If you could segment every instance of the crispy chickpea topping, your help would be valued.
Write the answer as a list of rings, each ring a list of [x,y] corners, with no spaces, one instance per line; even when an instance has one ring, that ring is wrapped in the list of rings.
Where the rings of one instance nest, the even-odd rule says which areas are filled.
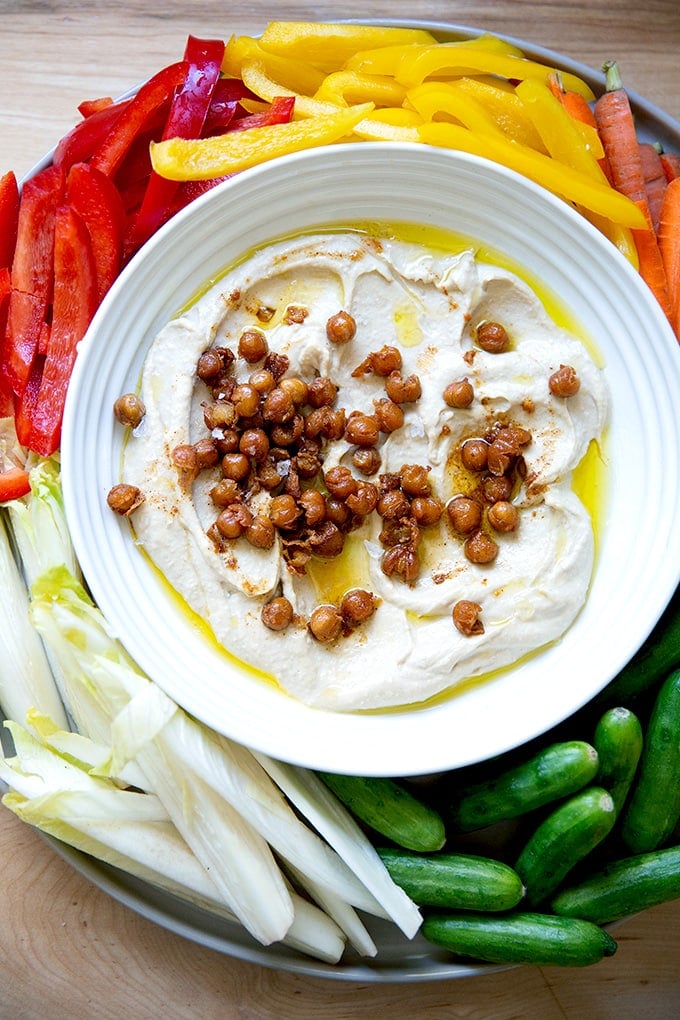
[[[265,334],[259,330],[248,329],[241,334],[238,344],[238,355],[250,364],[253,364],[263,359],[268,352],[268,344]]]
[[[265,626],[274,631],[283,631],[291,624],[294,614],[293,607],[289,600],[283,596],[279,596],[272,599],[263,606],[261,613],[261,619]]]
[[[144,418],[146,411],[143,401],[134,393],[127,393],[118,398],[114,404],[114,415],[117,421],[125,427],[136,428]]]
[[[122,483],[112,486],[107,497],[108,506],[118,515],[128,517],[133,514],[138,507],[143,503],[144,497],[141,491],[138,487]]]
[[[343,596],[340,606],[340,611],[344,622],[350,627],[354,627],[368,620],[375,612],[377,600],[374,594],[362,589],[352,589]]]
[[[329,341],[334,344],[344,344],[349,342],[356,336],[356,321],[350,313],[341,309],[327,320],[326,327],[326,335]]]
[[[580,388],[580,381],[573,366],[564,365],[560,365],[560,368],[553,373],[549,379],[549,388],[551,393],[555,396],[562,398],[568,398],[577,394]]]
[[[510,342],[509,336],[504,326],[498,322],[490,321],[484,321],[477,326],[476,331],[476,339],[479,346],[485,351],[489,353],[502,353],[508,349]]]
[[[480,635],[484,633],[484,625],[480,619],[481,607],[479,604],[468,600],[460,600],[454,606],[452,612],[452,617],[454,625],[463,635],[467,636]]]
[[[465,441],[462,446],[460,451],[461,461],[463,465],[468,471],[479,472],[486,470],[488,462],[489,445],[482,439],[472,438]]]
[[[309,629],[314,638],[321,643],[327,643],[334,640],[340,636],[343,622],[341,612],[336,606],[324,604],[316,607],[311,613],[309,623]]]
[[[466,541],[464,545],[464,552],[469,561],[473,563],[483,565],[491,563],[497,557],[499,549],[497,544],[494,539],[480,530],[473,533]]]
[[[349,417],[345,430],[344,438],[350,443],[357,446],[366,448],[373,447],[377,444],[380,434],[380,428],[378,420],[374,415],[370,415],[357,412]]]
[[[382,463],[380,453],[373,447],[371,448],[359,448],[354,451],[352,455],[352,462],[359,472],[366,476],[371,476],[377,473]]]
[[[402,357],[399,349],[389,345],[385,345],[377,351],[372,352],[352,371],[352,377],[357,378],[370,373],[383,377],[387,377],[394,371],[400,370],[402,366]]]
[[[393,371],[387,377],[385,384],[387,396],[396,404],[412,403],[418,400],[422,393],[420,379],[416,374],[412,374],[404,378],[400,371]]]
[[[293,324],[299,324],[303,322],[309,314],[309,309],[303,306],[295,305],[290,305],[287,308],[283,316],[283,322],[290,325]]]
[[[472,385],[467,377],[456,381],[447,385],[443,392],[443,398],[448,407],[458,409],[463,409],[468,407],[474,402],[474,390]]]
[[[507,533],[515,531],[519,524],[519,513],[517,509],[510,501],[499,500],[490,507],[487,513],[487,518],[490,524],[495,531],[503,533]]]
[[[469,534],[480,527],[482,520],[482,505],[476,500],[463,495],[458,495],[449,502],[446,509],[454,530],[461,535]]]

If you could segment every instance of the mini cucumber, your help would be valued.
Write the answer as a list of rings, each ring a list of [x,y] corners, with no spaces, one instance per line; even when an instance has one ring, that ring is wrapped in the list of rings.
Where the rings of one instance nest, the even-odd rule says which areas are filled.
[[[515,867],[526,888],[527,899],[534,904],[542,902],[558,887],[569,872],[609,834],[617,817],[613,800],[606,790],[596,787],[590,787],[575,795],[555,809],[534,832],[519,855]]]
[[[603,714],[596,726],[593,743],[599,758],[599,766],[595,782],[611,794],[618,815],[627,797],[637,770],[643,746],[643,734],[641,725],[636,715],[625,707],[614,707]]]
[[[591,744],[581,741],[564,741],[544,748],[532,758],[490,780],[473,785],[464,790],[452,808],[453,821],[457,831],[468,832],[519,816],[551,802],[572,795],[593,780],[598,768],[597,752]]]
[[[378,852],[392,878],[417,905],[476,911],[507,911],[515,907],[522,899],[524,891],[521,879],[511,867],[499,861],[479,856],[460,854],[437,854],[425,856],[392,849],[379,849]]]
[[[613,922],[648,908],[680,897],[680,846],[633,856],[613,862],[579,885],[562,890],[551,901],[551,909],[558,915],[586,919],[598,924]]]
[[[412,795],[402,786],[390,779],[375,777],[361,777],[320,772],[319,776],[324,782],[358,819],[377,832],[400,846],[410,850],[429,852],[440,850],[444,844],[446,837],[444,822],[440,814]]]
[[[668,675],[657,696],[647,726],[637,779],[632,788],[629,801],[623,816],[621,835],[624,843],[633,853],[646,853],[661,847],[670,836],[680,817],[680,668]]]
[[[615,940],[605,931],[593,923],[579,919],[534,913],[518,913],[501,916],[478,914],[435,915],[425,918],[421,931],[427,940],[456,954],[498,964],[522,964],[546,966],[588,966],[614,954],[617,948]]]
[[[603,691],[595,699],[594,704],[602,709],[619,705],[628,705],[663,681],[670,671],[680,666],[680,587],[678,589],[650,635],[638,651],[629,662]]]

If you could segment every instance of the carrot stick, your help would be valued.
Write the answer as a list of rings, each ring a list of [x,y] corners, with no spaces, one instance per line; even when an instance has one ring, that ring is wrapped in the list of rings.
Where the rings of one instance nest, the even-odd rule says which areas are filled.
[[[651,219],[655,230],[658,233],[661,206],[666,188],[668,183],[663,165],[658,151],[654,145],[644,142],[639,145],[642,167]]]
[[[658,241],[666,275],[671,311],[671,323],[680,342],[680,176],[668,183],[661,208]]]
[[[633,201],[643,212],[648,222],[648,229],[634,230],[634,237],[639,257],[639,272],[655,295],[664,312],[670,319],[671,309],[664,267],[656,238],[649,207],[640,151],[633,114],[627,94],[623,86],[617,64],[612,62],[605,65],[607,91],[597,99],[594,110],[598,131],[611,169],[613,186]]]
[[[669,182],[676,178],[680,177],[680,155],[673,153],[661,153],[660,158],[666,177]]]

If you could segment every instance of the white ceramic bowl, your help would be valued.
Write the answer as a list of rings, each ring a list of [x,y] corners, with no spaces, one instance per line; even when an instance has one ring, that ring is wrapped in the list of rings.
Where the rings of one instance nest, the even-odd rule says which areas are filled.
[[[139,666],[185,709],[228,737],[275,757],[314,768],[366,775],[410,775],[434,773],[488,758],[539,735],[580,708],[613,678],[650,632],[677,585],[680,569],[680,531],[675,520],[680,499],[680,426],[675,409],[680,388],[680,350],[662,314],[639,276],[600,234],[561,201],[510,171],[475,157],[416,145],[368,144],[334,146],[293,155],[242,173],[198,200],[155,235],[120,276],[103,303],[81,348],[69,392],[62,439],[63,480],[68,517],[76,550],[94,598]],[[586,607],[562,640],[490,682],[428,708],[372,714],[340,714],[311,709],[231,666],[190,626],[133,542],[128,525],[109,511],[105,496],[119,477],[122,430],[114,425],[113,400],[137,385],[145,354],[154,335],[205,282],[252,248],[276,237],[312,227],[369,220],[428,223],[467,235],[503,252],[542,281],[571,311],[602,353],[613,406],[607,445],[607,502],[597,563]]]

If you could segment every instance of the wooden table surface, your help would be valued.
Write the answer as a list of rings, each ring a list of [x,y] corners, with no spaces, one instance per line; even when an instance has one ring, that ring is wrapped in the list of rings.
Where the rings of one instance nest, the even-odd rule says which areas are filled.
[[[262,1018],[334,1020],[359,1017],[424,1018],[483,1018],[644,1017],[662,1020],[680,1015],[680,901],[655,908],[625,924],[617,933],[620,947],[615,957],[589,969],[524,968],[462,980],[418,984],[366,985],[307,978],[235,960],[162,929],[110,898],[66,864],[32,831],[3,808],[0,818],[0,1020],[84,1020],[114,1017],[219,1020]],[[187,34],[227,39],[231,33],[257,33],[271,18],[307,20],[371,17],[448,21],[512,35],[562,52],[596,69],[612,57],[619,60],[626,83],[680,121],[680,8],[676,0],[581,0],[569,3],[538,0],[412,0],[407,4],[392,0],[306,3],[121,0],[117,3],[0,0],[0,173],[12,167],[20,176],[77,120],[76,104],[84,99],[117,94],[181,55]]]

